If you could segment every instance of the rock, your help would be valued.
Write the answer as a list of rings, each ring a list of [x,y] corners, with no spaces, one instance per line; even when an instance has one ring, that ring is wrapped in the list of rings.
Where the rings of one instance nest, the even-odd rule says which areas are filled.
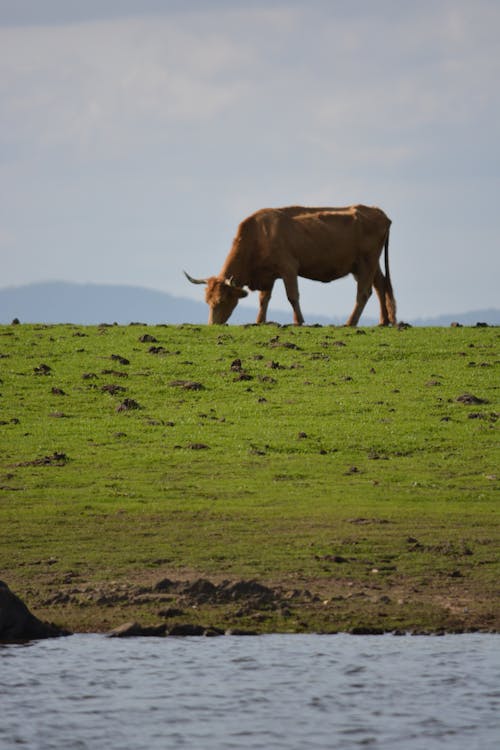
[[[230,628],[225,631],[225,636],[255,636],[259,634],[255,631],[236,628]]]
[[[218,628],[214,627],[210,627],[205,630],[205,631],[203,635],[206,637],[216,637],[224,635],[224,631]]]
[[[10,590],[6,583],[0,580],[0,642],[14,642],[48,638],[69,635],[69,632],[53,624],[44,622],[31,613],[22,600]]]
[[[168,635],[171,636],[201,636],[205,635],[207,628],[201,625],[191,624],[187,623],[185,624],[181,624],[175,625],[169,630]]]
[[[121,638],[132,637],[158,637],[165,636],[167,627],[164,623],[157,626],[148,626],[144,627],[136,622],[127,622],[115,628],[107,633],[108,637],[117,637]]]
[[[350,629],[349,633],[352,635],[382,635],[386,632],[382,628],[361,626],[357,626]]]

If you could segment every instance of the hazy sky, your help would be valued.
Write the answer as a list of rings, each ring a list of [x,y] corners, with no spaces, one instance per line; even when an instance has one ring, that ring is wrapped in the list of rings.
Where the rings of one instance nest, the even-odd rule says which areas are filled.
[[[199,299],[203,288],[188,285],[181,272],[184,267],[195,277],[218,273],[240,220],[260,207],[293,204],[343,205],[360,202],[381,206],[391,218],[391,270],[401,318],[499,306],[500,94],[500,2],[496,0],[307,0],[233,0],[0,0],[0,287],[44,280],[137,284]],[[355,286],[352,278],[327,285],[301,281],[302,309],[310,322],[314,312],[346,316],[354,301]],[[275,307],[288,307],[280,282],[273,297]],[[374,300],[366,312],[377,314]],[[246,303],[257,307],[256,294]]]

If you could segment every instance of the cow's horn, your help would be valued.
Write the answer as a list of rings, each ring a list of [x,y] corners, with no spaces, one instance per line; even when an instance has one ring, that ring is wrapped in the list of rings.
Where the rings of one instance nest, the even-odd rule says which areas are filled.
[[[204,279],[195,279],[189,275],[186,271],[183,271],[184,274],[189,281],[194,284],[206,284],[208,280]]]
[[[230,277],[225,279],[224,282],[228,286],[236,288],[237,286],[237,285],[234,281],[234,277],[232,276]]]

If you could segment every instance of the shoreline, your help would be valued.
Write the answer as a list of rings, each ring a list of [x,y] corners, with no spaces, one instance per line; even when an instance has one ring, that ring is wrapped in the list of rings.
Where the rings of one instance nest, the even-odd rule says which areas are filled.
[[[126,582],[67,584],[63,587],[40,587],[36,593],[31,589],[21,589],[23,598],[37,617],[72,633],[139,635],[222,635],[229,632],[245,635],[293,633],[302,634],[419,634],[434,635],[478,632],[500,633],[500,613],[495,605],[494,591],[476,591],[462,579],[437,580],[418,591],[413,580],[378,579],[376,583],[336,579],[300,581],[301,588],[290,587],[290,581],[265,584],[253,579],[225,579],[218,577],[175,576],[171,571],[169,576],[146,576]]]

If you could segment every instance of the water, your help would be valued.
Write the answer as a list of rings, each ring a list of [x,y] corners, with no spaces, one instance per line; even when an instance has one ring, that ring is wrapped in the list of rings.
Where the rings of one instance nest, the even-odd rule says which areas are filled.
[[[172,750],[183,747],[192,750],[314,749],[425,750],[497,750],[500,746],[500,639],[494,635],[469,634],[438,637],[276,635],[256,637],[111,639],[96,635],[81,635],[23,645],[0,646],[0,749],[11,750],[17,747],[32,750]]]

